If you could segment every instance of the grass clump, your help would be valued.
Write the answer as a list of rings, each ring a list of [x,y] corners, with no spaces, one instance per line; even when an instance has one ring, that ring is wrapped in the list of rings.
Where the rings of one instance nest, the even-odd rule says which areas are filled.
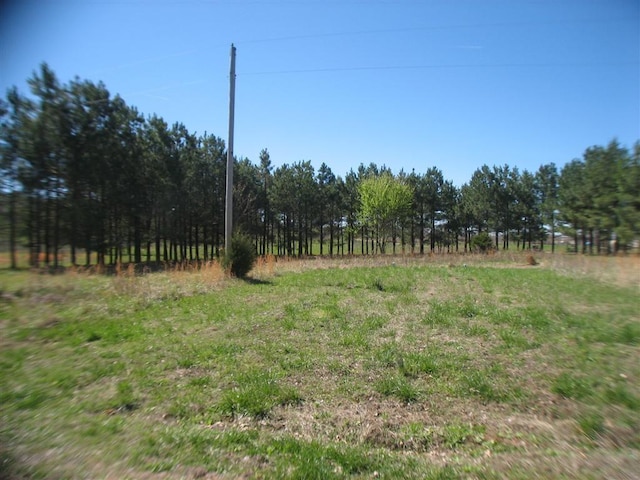
[[[232,417],[241,416],[248,416],[256,418],[264,418],[269,415],[272,409],[277,406],[295,405],[302,402],[302,398],[296,390],[290,387],[282,386],[278,381],[277,377],[269,372],[265,372],[256,370],[242,374],[238,378],[235,386],[225,391],[222,396],[219,406],[221,413]]]
[[[605,396],[605,400],[611,403],[624,406],[633,411],[640,411],[640,397],[634,395],[626,384],[622,383],[618,383],[606,389]]]
[[[581,399],[589,395],[592,390],[588,382],[584,379],[573,373],[563,372],[554,381],[551,388],[551,391],[565,398],[572,399]]]
[[[305,441],[289,437],[273,440],[267,448],[267,453],[280,455],[287,460],[280,463],[276,471],[276,477],[281,478],[315,479],[319,480],[330,479],[339,479],[354,475],[371,475],[383,466],[382,460],[361,447],[350,447],[343,445],[325,445],[315,441]]]
[[[604,418],[602,414],[594,411],[590,411],[579,415],[577,419],[578,424],[581,431],[589,440],[594,441],[598,439],[605,431]]]
[[[407,404],[417,401],[419,398],[419,392],[411,383],[408,379],[403,376],[397,375],[393,375],[384,378],[378,381],[375,386],[377,392],[385,396],[392,396],[397,398]]]
[[[113,402],[113,410],[118,411],[130,411],[135,410],[138,406],[138,400],[135,394],[133,385],[129,381],[124,380],[117,382],[117,392]]]

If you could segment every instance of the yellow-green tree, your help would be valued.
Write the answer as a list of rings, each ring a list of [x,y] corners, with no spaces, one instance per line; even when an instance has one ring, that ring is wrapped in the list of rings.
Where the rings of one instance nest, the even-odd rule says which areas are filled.
[[[387,173],[379,176],[371,176],[362,180],[358,188],[360,200],[359,221],[373,231],[379,253],[385,253],[385,246],[389,238],[395,239],[403,224],[408,218],[411,211],[413,194],[411,186]]]

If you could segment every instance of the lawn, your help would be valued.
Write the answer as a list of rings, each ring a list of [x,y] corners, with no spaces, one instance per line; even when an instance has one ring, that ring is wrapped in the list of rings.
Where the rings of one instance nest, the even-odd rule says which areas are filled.
[[[61,276],[0,270],[0,478],[219,479],[242,478],[324,479],[355,478],[499,479],[504,478],[632,478],[640,469],[640,290],[637,258],[603,259],[540,253],[535,266],[523,256],[472,257],[468,256],[367,258],[260,263],[248,281],[227,278],[215,264],[198,271],[175,271],[137,275],[129,268],[108,276],[69,271]]]

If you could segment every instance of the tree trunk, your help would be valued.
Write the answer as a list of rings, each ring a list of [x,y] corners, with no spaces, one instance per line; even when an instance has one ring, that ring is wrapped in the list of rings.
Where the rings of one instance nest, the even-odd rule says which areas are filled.
[[[16,203],[17,203],[15,190],[9,193],[9,239],[10,261],[11,269],[18,269],[17,254],[17,250],[16,233],[17,229],[16,208]]]
[[[334,241],[334,227],[333,216],[332,214],[332,219],[330,220],[329,229],[330,238],[329,251],[329,255],[333,257]]]
[[[142,263],[142,251],[141,249],[142,245],[142,241],[141,222],[139,216],[135,214],[134,219],[134,263]]]
[[[320,229],[319,230],[320,251],[320,256],[324,255],[323,254],[324,233],[323,222],[322,214],[321,213],[319,220]]]
[[[205,221],[202,227],[203,251],[203,258],[205,262],[209,261],[210,257],[208,249],[207,237],[208,231],[207,226],[207,222]]]
[[[56,180],[56,196],[54,212],[55,217],[54,220],[54,228],[53,251],[53,266],[56,271],[59,266],[59,255],[58,255],[60,248],[60,219],[61,215],[60,198],[59,177]]]
[[[200,262],[199,235],[199,225],[196,221],[195,227],[194,225],[194,230],[195,242],[194,240],[195,246],[195,255],[196,261]]]
[[[424,253],[424,232],[425,228],[424,217],[424,211],[421,211],[420,222],[420,233],[419,237],[420,239],[420,248],[419,250],[421,255],[425,254]]]
[[[44,232],[44,237],[45,259],[44,257],[45,264],[48,268],[50,261],[50,253],[51,241],[50,237],[51,211],[51,204],[50,191],[48,188],[46,195],[45,203]]]
[[[43,250],[42,237],[43,221],[42,216],[43,218],[42,210],[43,212],[42,199],[40,198],[35,198],[33,205],[33,209],[34,209],[32,222],[29,229],[33,232],[30,240],[31,250],[31,266],[38,268],[40,268],[41,261],[44,257],[42,254]]]
[[[552,254],[555,253],[555,219],[552,215],[552,227],[551,234],[552,232],[551,245],[551,250]]]
[[[430,227],[431,225],[430,246],[430,251],[434,253],[435,247],[435,212],[431,212],[431,222]]]

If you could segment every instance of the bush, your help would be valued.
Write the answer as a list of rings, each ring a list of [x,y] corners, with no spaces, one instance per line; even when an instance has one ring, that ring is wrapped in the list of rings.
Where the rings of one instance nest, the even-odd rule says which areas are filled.
[[[471,245],[474,250],[479,251],[483,253],[490,251],[492,248],[492,240],[488,233],[482,232],[472,238]]]
[[[231,272],[231,274],[239,278],[244,278],[252,269],[256,261],[257,255],[251,238],[245,235],[236,234],[232,238],[230,251],[225,253],[222,263],[223,267]]]

